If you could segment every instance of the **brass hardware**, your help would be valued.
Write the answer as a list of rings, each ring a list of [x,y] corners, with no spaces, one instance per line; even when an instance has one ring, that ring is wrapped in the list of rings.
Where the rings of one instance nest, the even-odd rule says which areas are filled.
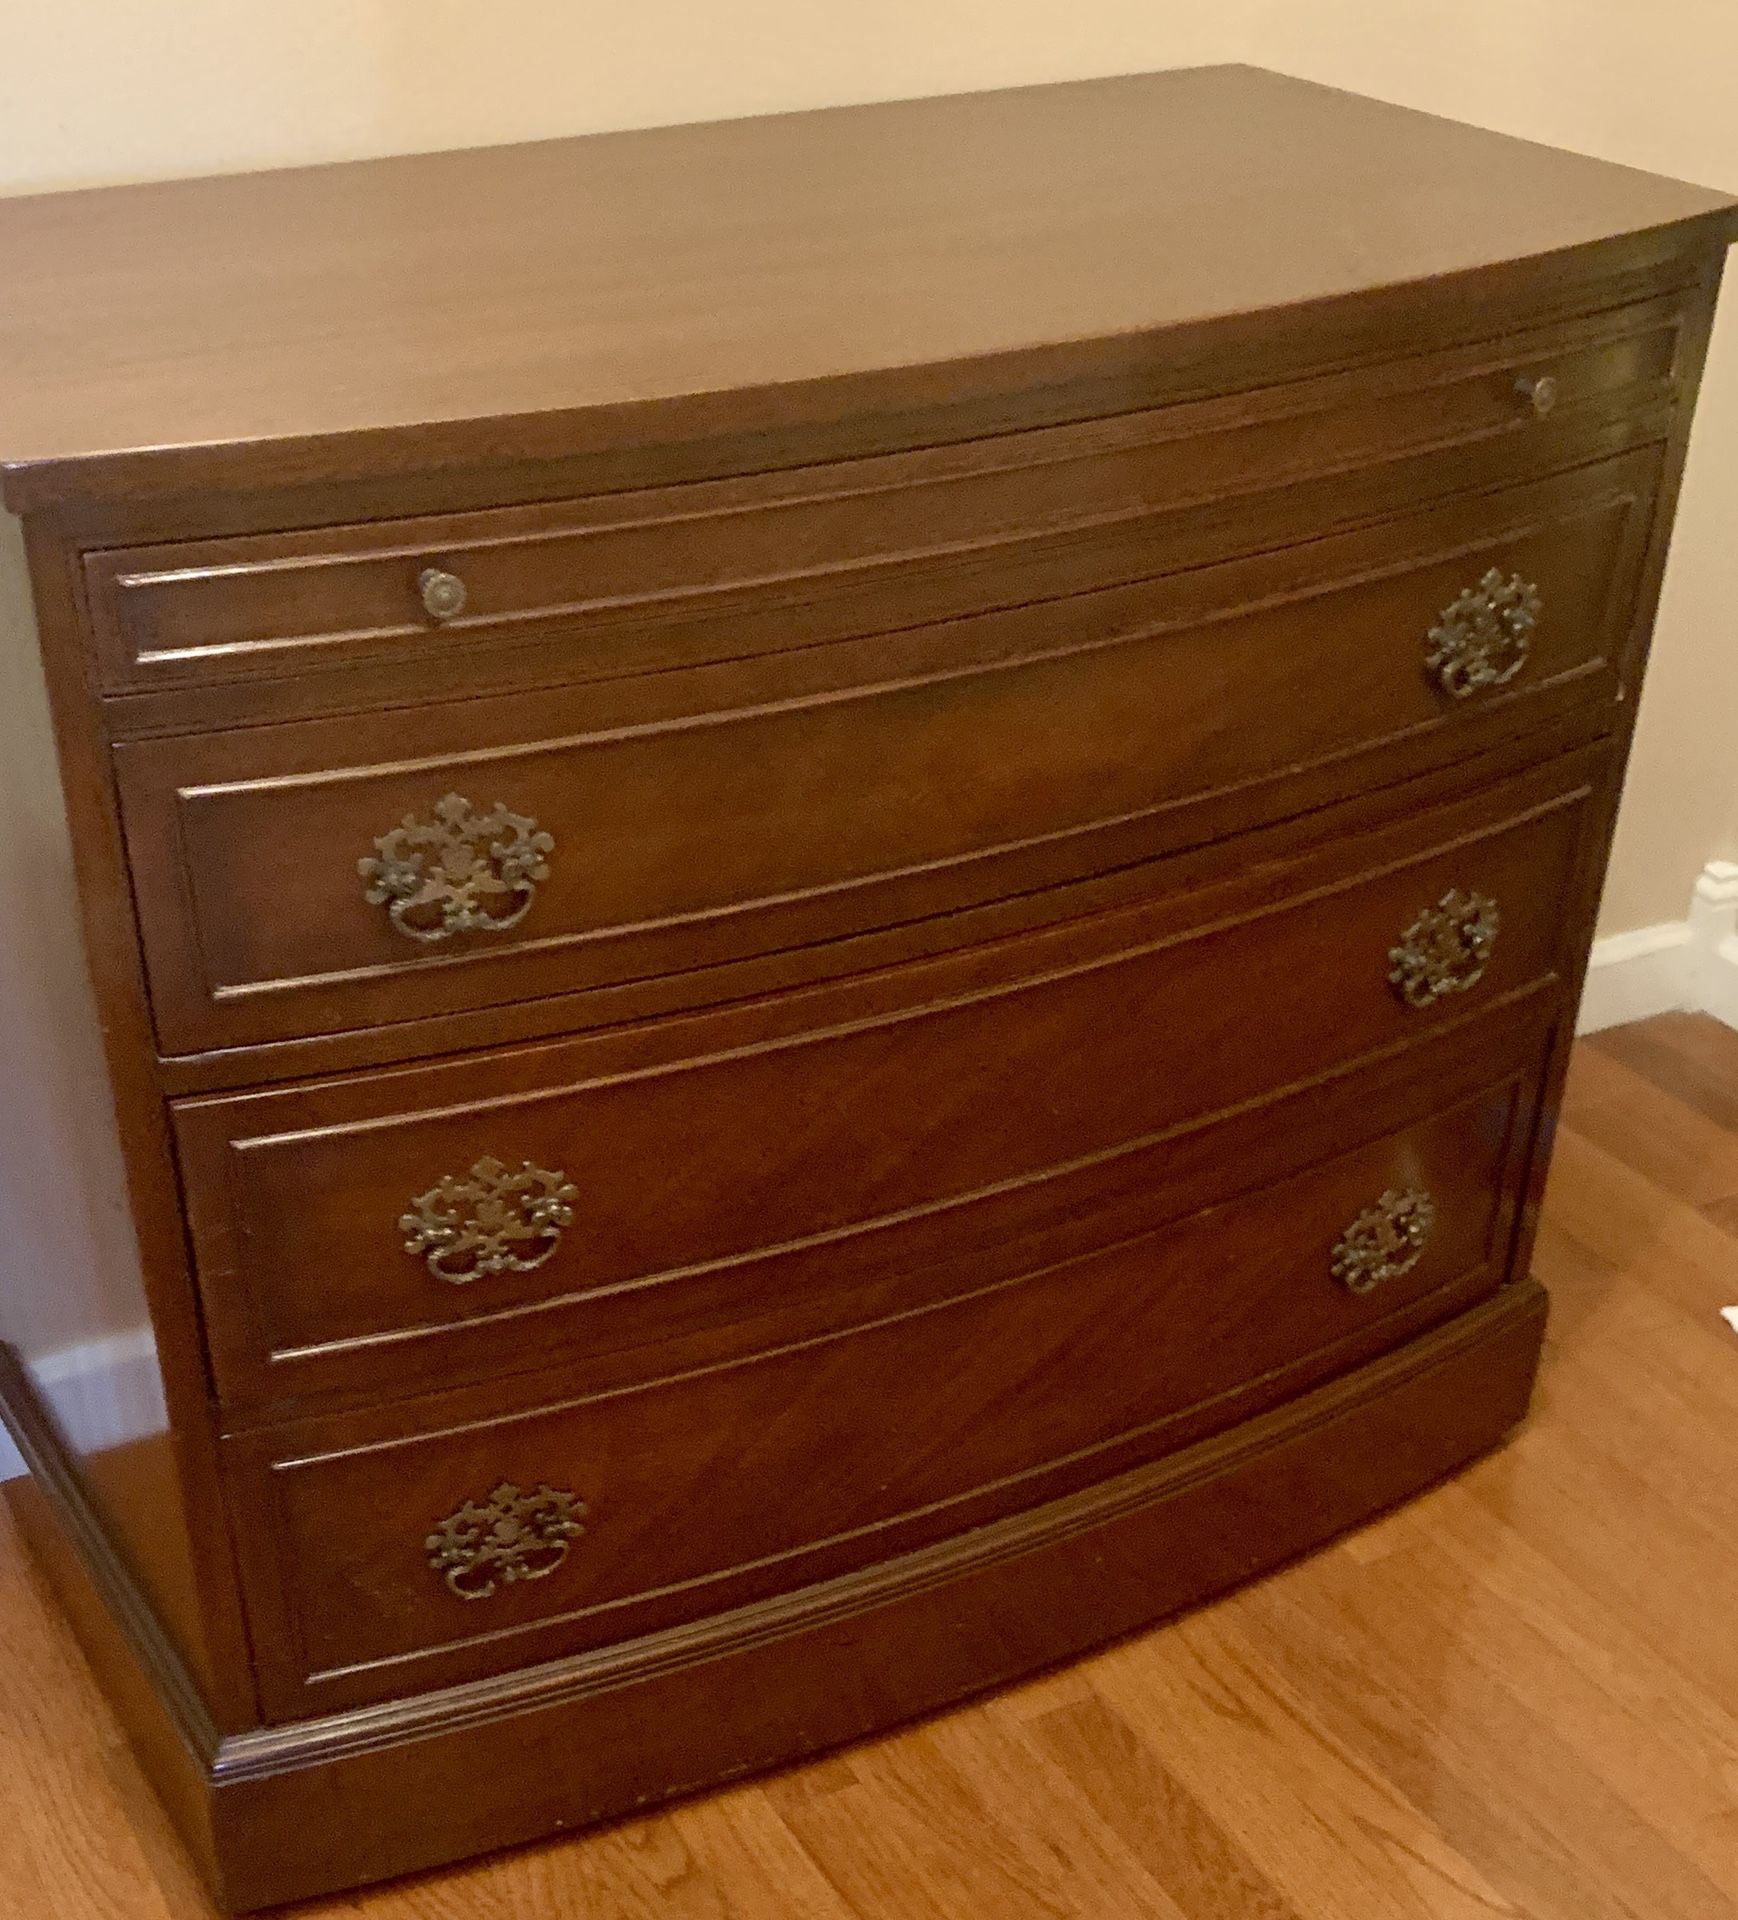
[[[542,1484],[530,1493],[505,1480],[482,1502],[468,1501],[439,1522],[424,1542],[430,1565],[455,1595],[466,1600],[487,1599],[502,1585],[548,1577],[566,1560],[572,1541],[583,1535],[587,1505],[573,1494]]]
[[[425,610],[434,621],[444,623],[457,617],[465,608],[469,594],[462,579],[450,572],[429,566],[419,574],[417,584]]]
[[[450,792],[435,804],[433,820],[407,814],[399,826],[375,841],[376,855],[357,862],[370,905],[388,904],[392,925],[407,938],[435,943],[466,931],[499,932],[515,926],[532,907],[537,883],[548,879],[554,839],[531,818],[512,813],[499,801],[488,814],[478,814],[464,797]]]
[[[1432,1197],[1424,1189],[1389,1189],[1352,1221],[1332,1250],[1332,1274],[1354,1294],[1366,1294],[1383,1283],[1408,1273],[1420,1261],[1435,1224],[1436,1210]]]
[[[527,1161],[515,1169],[487,1156],[475,1162],[466,1176],[447,1175],[414,1200],[399,1222],[406,1254],[423,1257],[432,1275],[457,1285],[504,1272],[525,1273],[544,1265],[558,1249],[563,1229],[572,1223],[576,1190],[561,1172],[542,1169]]]
[[[1554,409],[1559,397],[1559,387],[1555,377],[1547,374],[1542,376],[1522,375],[1516,379],[1514,390],[1517,398],[1530,408],[1535,417],[1544,418]]]
[[[1477,984],[1489,962],[1501,922],[1496,902],[1485,895],[1450,889],[1435,906],[1422,910],[1404,932],[1399,944],[1390,950],[1388,980],[1408,1006],[1424,1009],[1448,994],[1465,991]]]
[[[1499,569],[1491,568],[1476,585],[1463,591],[1429,631],[1426,665],[1446,693],[1457,700],[1512,680],[1525,664],[1543,603],[1538,588],[1515,574],[1505,581]]]

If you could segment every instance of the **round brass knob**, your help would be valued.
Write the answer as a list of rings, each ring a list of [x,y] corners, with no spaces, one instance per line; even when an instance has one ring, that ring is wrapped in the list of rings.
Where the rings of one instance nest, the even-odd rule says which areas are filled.
[[[468,597],[464,581],[454,574],[431,566],[418,575],[418,586],[424,607],[429,616],[437,622],[446,622],[456,617],[464,610]]]
[[[1516,381],[1514,390],[1518,399],[1531,410],[1535,417],[1544,418],[1554,409],[1559,396],[1558,382],[1549,374],[1540,376],[1522,375]]]

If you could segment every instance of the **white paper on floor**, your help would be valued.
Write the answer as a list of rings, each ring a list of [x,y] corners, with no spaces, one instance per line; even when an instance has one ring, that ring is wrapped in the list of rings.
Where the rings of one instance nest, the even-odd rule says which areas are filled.
[[[1720,1310],[1721,1316],[1735,1332],[1738,1332],[1738,1306],[1725,1308]]]

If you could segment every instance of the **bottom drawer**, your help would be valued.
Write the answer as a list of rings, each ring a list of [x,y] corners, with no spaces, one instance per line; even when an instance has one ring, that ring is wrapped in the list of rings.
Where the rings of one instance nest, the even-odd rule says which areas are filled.
[[[1523,1065],[1456,1102],[1265,1188],[947,1303],[644,1385],[564,1399],[549,1378],[507,1384],[516,1405],[469,1394],[232,1439],[231,1482],[268,1713],[296,1716],[456,1681],[675,1625],[885,1559],[1095,1481],[1273,1404],[1467,1306],[1501,1279],[1540,1079],[1536,1027]],[[1345,1139],[1359,1136],[1356,1082],[1345,1091]]]

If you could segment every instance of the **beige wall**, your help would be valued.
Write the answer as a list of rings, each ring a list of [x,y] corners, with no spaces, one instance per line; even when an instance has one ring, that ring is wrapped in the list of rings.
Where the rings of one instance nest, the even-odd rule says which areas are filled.
[[[102,0],[11,0],[0,35],[0,191],[493,142],[1239,58],[1224,9],[1119,0],[863,0],[638,0],[607,6],[572,0]]]
[[[1731,110],[1738,16],[1730,0],[1225,0],[1201,7],[1128,0],[866,0],[835,8],[804,0],[649,0],[608,9],[558,0],[311,0],[269,7],[246,0],[19,0],[0,39],[0,192],[370,154],[1237,58],[1257,62],[1593,153],[1738,189],[1738,117]],[[1738,294],[1717,337],[1603,919],[1607,932],[1682,917],[1694,877],[1710,854],[1738,855],[1738,649],[1727,645],[1727,610],[1738,607]]]
[[[1325,0],[1239,0],[1246,57],[1287,71],[1622,162],[1738,191],[1738,6],[1726,0]],[[1731,644],[1738,605],[1738,270],[1733,268],[1710,360],[1601,923],[1603,933],[1683,918],[1695,877],[1709,856],[1738,857],[1738,647]]]

